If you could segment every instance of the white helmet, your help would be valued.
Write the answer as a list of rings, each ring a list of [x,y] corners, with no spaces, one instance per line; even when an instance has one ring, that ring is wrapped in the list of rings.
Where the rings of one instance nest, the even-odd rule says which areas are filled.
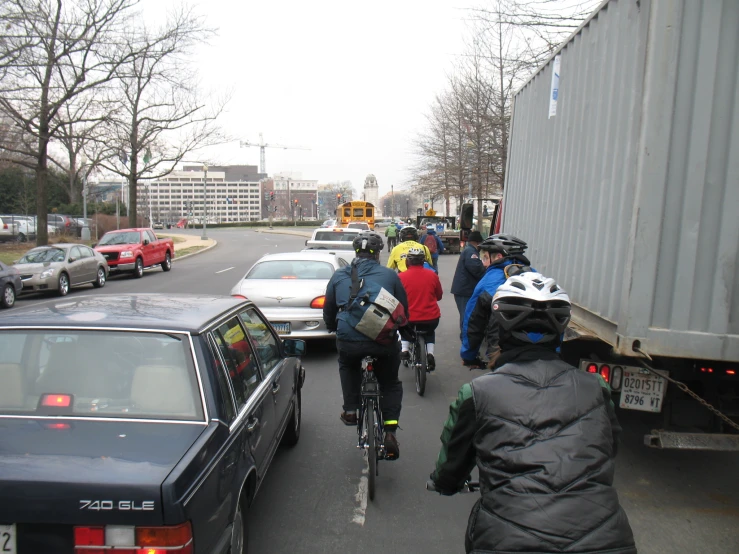
[[[492,312],[501,329],[501,336],[508,334],[522,342],[532,344],[558,342],[569,322],[571,313],[571,302],[566,292],[559,287],[554,279],[535,272],[525,272],[513,276],[497,289],[492,301]]]

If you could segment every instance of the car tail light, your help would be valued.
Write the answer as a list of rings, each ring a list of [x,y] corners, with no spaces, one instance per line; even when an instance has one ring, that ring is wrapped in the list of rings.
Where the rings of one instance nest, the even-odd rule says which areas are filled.
[[[70,407],[72,400],[71,395],[63,394],[43,394],[41,401],[41,405],[45,407]]]
[[[232,297],[241,299],[246,300],[248,299],[245,296],[237,294],[233,294]]]
[[[605,383],[610,383],[611,370],[610,366],[604,364],[600,368],[599,374],[600,374],[602,378],[607,382]]]
[[[736,375],[736,370],[731,369],[727,369],[726,372],[727,375]]]
[[[598,368],[597,364],[593,363],[591,363],[587,365],[586,371],[590,373],[596,373],[598,372]]]
[[[3,225],[3,229],[8,229],[8,227],[7,223],[4,223]]]
[[[310,307],[316,309],[321,309],[324,307],[325,301],[325,296],[319,296],[312,300],[310,304]]]
[[[141,527],[112,525],[102,527],[74,527],[75,554],[193,554],[193,537],[190,522],[175,526]]]
[[[44,428],[51,430],[67,430],[71,429],[71,425],[67,423],[46,423],[45,425],[44,423]]]

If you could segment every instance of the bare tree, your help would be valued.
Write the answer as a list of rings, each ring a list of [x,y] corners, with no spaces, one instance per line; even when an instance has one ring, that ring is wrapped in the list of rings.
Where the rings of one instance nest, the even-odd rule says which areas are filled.
[[[0,23],[8,32],[1,43],[0,60],[3,64],[3,78],[0,84],[0,110],[12,123],[17,136],[23,138],[19,146],[9,148],[6,144],[0,156],[21,156],[15,161],[34,170],[36,175],[37,209],[38,222],[37,239],[39,244],[47,244],[47,217],[48,149],[50,142],[59,136],[61,109],[75,98],[108,82],[114,77],[117,67],[131,54],[119,49],[118,38],[126,24],[126,18],[137,0],[88,0],[73,2],[58,0],[4,0]]]
[[[215,123],[227,101],[226,97],[219,98],[212,96],[210,105],[205,103],[197,87],[197,75],[188,62],[191,47],[213,34],[189,8],[183,7],[171,14],[162,28],[151,30],[143,20],[136,23],[137,31],[129,37],[129,58],[116,69],[120,109],[111,119],[108,129],[111,137],[109,157],[103,166],[127,179],[129,186],[129,224],[135,227],[138,208],[138,181],[143,178],[160,178],[168,174],[190,153],[202,147],[226,141]],[[116,163],[118,158],[123,164]]]

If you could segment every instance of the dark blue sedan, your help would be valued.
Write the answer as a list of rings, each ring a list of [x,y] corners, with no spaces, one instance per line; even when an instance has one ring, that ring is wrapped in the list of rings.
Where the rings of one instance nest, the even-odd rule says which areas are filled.
[[[136,294],[95,296],[55,300],[15,310],[12,316],[0,316],[0,552],[15,554],[201,554],[246,552],[247,512],[279,444],[294,446],[300,437],[303,340],[280,339],[258,309],[248,301],[216,296]]]

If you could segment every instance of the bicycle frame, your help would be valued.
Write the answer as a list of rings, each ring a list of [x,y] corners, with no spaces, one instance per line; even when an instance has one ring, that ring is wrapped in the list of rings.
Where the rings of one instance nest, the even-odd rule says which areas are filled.
[[[358,416],[358,443],[357,447],[361,449],[368,449],[367,431],[364,427],[365,416],[368,408],[368,401],[370,398],[374,399],[374,407],[376,426],[378,431],[376,435],[380,442],[379,444],[380,448],[379,457],[384,458],[385,452],[385,448],[381,438],[384,437],[384,425],[381,411],[379,403],[380,399],[380,393],[379,384],[373,370],[374,358],[367,357],[362,360],[361,404]]]

